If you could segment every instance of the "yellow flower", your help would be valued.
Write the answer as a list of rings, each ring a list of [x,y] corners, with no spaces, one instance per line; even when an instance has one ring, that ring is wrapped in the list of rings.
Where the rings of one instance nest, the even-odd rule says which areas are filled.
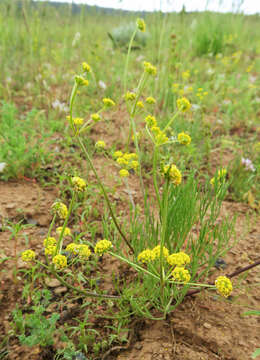
[[[65,268],[67,265],[67,260],[66,256],[59,254],[55,256],[54,256],[52,260],[52,261],[55,265],[56,268],[59,269]]]
[[[182,175],[178,168],[177,169],[176,165],[172,164],[173,165],[165,165],[163,169],[163,172],[165,176],[169,176],[170,179],[173,184],[177,186],[181,184],[182,179]]]
[[[161,133],[161,129],[157,126],[153,126],[152,128],[151,126],[151,130],[155,136],[160,134]]]
[[[183,267],[176,266],[172,272],[172,276],[174,280],[185,283],[189,282],[189,281],[191,277],[188,270]]]
[[[61,202],[56,202],[52,205],[51,209],[52,208],[54,214],[58,215],[61,219],[65,219],[66,218],[68,214],[68,210],[66,205]]]
[[[78,245],[78,251],[79,257],[86,260],[90,257],[91,253],[91,250],[90,250],[88,245],[83,244],[79,244],[81,245]]]
[[[177,107],[180,111],[185,112],[189,110],[191,106],[191,105],[188,99],[184,97],[177,99]]]
[[[56,252],[57,247],[54,245],[50,245],[46,247],[45,250],[45,255],[51,255],[51,256],[55,254]]]
[[[167,143],[169,139],[168,138],[164,132],[160,130],[160,131],[155,137],[156,143],[157,145],[161,145]]]
[[[75,78],[75,82],[80,86],[87,86],[89,85],[89,81],[81,76],[80,75],[76,75]]]
[[[30,262],[34,260],[36,256],[36,253],[32,250],[28,249],[30,250],[26,250],[22,252],[21,256],[23,261],[26,262]]]
[[[152,253],[153,252],[155,258],[160,258],[160,245],[157,246],[152,249]],[[163,257],[168,258],[169,252],[167,248],[165,247],[164,246],[162,250],[163,254]]]
[[[111,241],[107,240],[108,239],[105,239],[101,240],[96,243],[94,251],[95,251],[95,254],[101,255],[105,253],[106,252],[111,249],[112,245]]]
[[[147,97],[145,100],[146,103],[149,104],[155,104],[156,102],[156,101],[153,97],[149,96],[151,97]]]
[[[55,238],[53,237],[47,237],[46,240],[45,238],[43,242],[44,246],[44,247],[55,246],[57,242]]]
[[[144,108],[144,105],[142,101],[138,101],[136,105],[138,108]]]
[[[123,155],[122,151],[115,151],[113,155],[113,157],[118,158],[122,157]]]
[[[190,76],[190,71],[189,70],[187,71],[182,72],[182,78],[185,80],[189,78]]]
[[[124,96],[125,100],[128,101],[132,101],[136,99],[136,94],[134,92],[130,92],[128,91]]]
[[[115,103],[112,99],[108,98],[104,98],[103,101],[104,106],[107,108],[109,108],[115,106]]]
[[[191,142],[191,137],[187,134],[183,132],[182,132],[178,134],[178,139],[179,143],[185,145],[189,145]]]
[[[213,177],[210,181],[210,183],[213,187],[215,184],[216,179],[218,183],[220,183],[224,181],[227,173],[227,170],[225,169],[220,169],[219,171],[218,169],[217,176],[218,177]]]
[[[155,117],[151,115],[148,115],[145,119],[145,121],[148,127],[152,128],[153,127],[157,125],[157,122]]]
[[[82,68],[84,72],[88,73],[92,70],[91,69],[90,65],[85,62],[82,63]]]
[[[91,114],[91,119],[95,122],[99,122],[101,120],[101,116],[97,113],[93,113],[95,114]]]
[[[183,252],[177,252],[179,253],[174,253],[168,256],[167,258],[167,262],[172,266],[182,266],[190,263],[190,256]]]
[[[72,181],[72,183],[73,187],[76,192],[83,192],[86,188],[86,184],[85,180],[79,177],[75,176],[76,177],[73,177],[71,181]]]
[[[140,18],[138,18],[136,22],[137,27],[140,31],[145,32],[146,26],[144,19]]]
[[[69,243],[71,244],[68,244],[65,250],[68,252],[75,254],[75,255],[78,254],[79,250],[78,246],[80,245],[73,243]]]
[[[121,169],[119,172],[120,177],[125,178],[123,177],[128,177],[129,175],[129,171],[125,169]]]
[[[135,169],[133,170],[137,170],[137,169],[139,166],[139,162],[135,160],[133,160],[130,164],[130,168]]]
[[[77,118],[79,117],[71,119],[73,120],[74,125],[79,126],[83,124],[84,120],[83,118]]]
[[[96,142],[95,147],[95,148],[100,149],[105,149],[106,147],[106,143],[104,141],[100,140]]]
[[[140,254],[139,252],[138,259],[138,261],[144,263],[148,263],[154,260],[155,259],[155,255],[153,251],[149,249],[145,249],[147,250],[143,250]]]
[[[66,227],[65,227],[63,235],[66,236],[71,236],[71,232],[70,228]],[[56,232],[59,236],[61,232],[63,227],[61,226],[57,228],[56,231]]]
[[[220,294],[225,297],[229,297],[233,289],[231,280],[225,276],[220,276],[216,279],[215,284],[217,289],[219,293]]]
[[[116,161],[119,165],[128,165],[129,161],[123,157],[119,157]]]
[[[157,70],[155,66],[154,66],[149,62],[144,61],[143,63],[144,67],[144,71],[151,75],[156,76],[157,72]]]

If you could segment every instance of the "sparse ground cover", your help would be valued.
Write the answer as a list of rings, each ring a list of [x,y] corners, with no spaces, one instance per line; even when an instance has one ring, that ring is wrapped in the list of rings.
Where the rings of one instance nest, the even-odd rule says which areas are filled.
[[[259,181],[260,167],[259,75],[260,55],[259,16],[248,17],[236,14],[148,14],[136,23],[137,15],[83,8],[74,14],[75,7],[2,1],[0,16],[1,41],[0,128],[1,247],[0,254],[1,294],[0,359],[229,359],[240,360],[249,359],[260,343],[259,308],[260,304],[259,271],[260,201]]]

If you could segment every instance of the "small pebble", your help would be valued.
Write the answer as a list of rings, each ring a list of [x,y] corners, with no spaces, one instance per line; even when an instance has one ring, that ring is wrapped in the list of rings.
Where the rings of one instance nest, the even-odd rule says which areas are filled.
[[[218,269],[225,269],[227,267],[227,263],[222,258],[218,258],[215,263],[214,266]]]

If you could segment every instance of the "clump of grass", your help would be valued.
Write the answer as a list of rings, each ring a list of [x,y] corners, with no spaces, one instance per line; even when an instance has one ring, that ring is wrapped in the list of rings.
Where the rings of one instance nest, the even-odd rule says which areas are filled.
[[[199,56],[205,55],[210,53],[214,55],[218,54],[223,52],[224,47],[224,43],[225,25],[221,20],[221,19],[216,16],[212,16],[206,13],[200,21],[194,24],[195,29],[193,37],[192,42],[193,49],[196,55]]]
[[[10,178],[20,178],[24,176],[30,177],[34,177],[41,165],[49,161],[50,154],[46,149],[44,143],[46,136],[43,131],[40,131],[40,135],[38,130],[42,130],[42,121],[40,112],[34,109],[29,112],[25,117],[19,117],[16,107],[12,104],[4,103],[3,101],[0,117],[1,118],[0,125],[0,162],[6,164],[1,174],[2,179],[7,180]]]

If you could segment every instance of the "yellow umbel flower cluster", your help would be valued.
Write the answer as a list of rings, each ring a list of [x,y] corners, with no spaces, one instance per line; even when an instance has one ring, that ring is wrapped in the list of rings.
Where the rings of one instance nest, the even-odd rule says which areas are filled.
[[[85,62],[83,62],[82,65],[83,72],[89,73],[91,70],[91,69],[90,65]]]
[[[73,243],[69,243],[71,244],[68,244],[65,250],[68,252],[75,254],[75,255],[78,254],[78,244]]]
[[[100,256],[104,254],[106,252],[111,249],[112,245],[111,241],[107,240],[108,239],[105,239],[101,240],[96,243],[94,251],[95,253],[96,254]]]
[[[146,103],[150,105],[152,105],[156,103],[156,101],[153,97],[149,96],[151,97],[147,97],[145,100]]]
[[[118,151],[114,152],[113,156],[116,160],[116,161],[119,166],[123,168],[119,171],[119,175],[122,177],[126,177],[129,176],[129,170],[132,169],[136,171],[138,171],[137,170],[139,166],[138,157],[136,153],[124,153],[121,151]]]
[[[136,99],[136,93],[127,91],[127,92],[124,96],[125,100],[128,101],[132,101]]]
[[[121,169],[119,172],[120,177],[124,178],[129,176],[129,171],[126,169]]]
[[[212,178],[211,177],[210,183],[213,187],[214,186],[216,181],[218,182],[216,183],[219,183],[224,182],[227,172],[227,170],[225,169],[220,169],[219,171],[218,169],[217,176]]]
[[[136,21],[137,28],[142,32],[145,32],[146,26],[144,19],[140,18],[139,17]]]
[[[155,117],[151,115],[148,115],[145,119],[145,121],[148,127],[154,136],[155,142],[157,145],[161,145],[167,143],[169,139],[168,138],[164,132],[157,126],[157,121]]]
[[[148,127],[151,128],[155,126],[157,126],[157,121],[155,117],[151,115],[147,115],[149,116],[146,116],[145,121]]]
[[[89,85],[89,81],[82,76],[78,75],[75,76],[75,81],[78,86],[87,86]]]
[[[85,119],[77,117],[72,119],[73,123],[76,127],[81,126],[83,124],[84,120]]]
[[[158,258],[160,258],[160,247],[161,249],[160,245],[157,246],[152,249],[152,251],[154,255],[155,259]],[[162,248],[163,257],[167,259],[169,255],[169,250],[165,247]]]
[[[97,113],[93,113],[92,115],[91,113],[91,119],[96,123],[100,121],[101,120],[101,116]]]
[[[54,266],[58,269],[61,269],[66,267],[67,265],[67,260],[66,256],[59,254],[55,256],[54,256],[52,260],[52,263],[56,265]]]
[[[26,262],[30,262],[34,260],[35,260],[36,254],[34,251],[29,249],[30,250],[26,250],[22,252],[21,256],[23,261]]]
[[[66,205],[61,202],[55,202],[51,207],[54,214],[55,214],[61,218],[61,219],[65,219],[66,218],[68,214],[68,210]]]
[[[76,176],[71,179],[71,180],[74,190],[74,191],[79,192],[81,192],[85,191],[86,187],[86,183],[85,180],[79,177]]]
[[[106,148],[106,143],[102,140],[98,140],[95,144],[95,148],[99,150],[102,150]]]
[[[216,279],[215,284],[215,285],[218,291],[218,293],[225,297],[229,297],[233,289],[231,280],[225,276],[220,276]]]
[[[172,272],[172,276],[175,281],[186,283],[189,282],[191,277],[188,270],[183,267],[177,266],[176,266]]]
[[[146,263],[148,263],[154,260],[155,260],[155,254],[152,250],[148,249],[145,250],[143,250],[140,254],[139,252],[138,258],[137,258],[139,262]]]
[[[189,110],[191,106],[191,105],[188,99],[184,97],[177,99],[177,106],[178,110],[183,111],[181,112],[185,112]]]
[[[88,245],[84,244],[79,244],[71,243],[67,245],[66,250],[66,251],[71,253],[75,255],[79,255],[79,257],[86,260],[90,257],[91,253],[91,251]]]
[[[56,244],[57,242],[55,238],[53,237],[48,237],[44,239],[43,244],[45,248],[45,255],[49,255],[53,256],[56,252]]]
[[[51,255],[51,256],[55,255],[55,254],[57,250],[57,249],[56,245],[50,245],[46,247],[45,248],[45,255]]]
[[[156,76],[157,72],[157,68],[150,63],[150,62],[145,61],[143,62],[144,70],[145,72],[151,75]]]
[[[182,175],[180,171],[176,166],[177,165],[172,164],[170,165],[165,165],[163,168],[163,174],[167,177],[169,177],[172,183],[176,186],[180,185],[182,180]]]
[[[144,105],[142,101],[138,101],[136,105],[137,107],[141,109],[144,108]]]
[[[91,253],[91,251],[88,245],[84,244],[80,244],[79,246],[78,244],[78,254],[80,258],[86,260],[90,257]]]
[[[66,227],[65,227],[63,235],[66,236],[71,236],[71,232],[70,228]],[[56,232],[59,236],[62,231],[62,228],[64,227],[61,226],[59,227],[57,227]]]
[[[182,78],[185,80],[189,79],[190,75],[190,71],[188,69],[187,71],[183,71],[182,74]]]
[[[55,246],[57,242],[55,238],[53,237],[48,237],[44,239],[43,242],[44,247]]]
[[[183,132],[182,132],[178,134],[177,138],[179,143],[183,145],[189,145],[191,142],[191,137],[187,134]]]
[[[183,266],[190,263],[190,256],[183,252],[177,252],[179,253],[174,253],[169,255],[167,258],[167,262],[172,266]]]
[[[104,106],[107,108],[109,108],[115,106],[115,103],[112,99],[108,98],[104,98],[103,101]]]

